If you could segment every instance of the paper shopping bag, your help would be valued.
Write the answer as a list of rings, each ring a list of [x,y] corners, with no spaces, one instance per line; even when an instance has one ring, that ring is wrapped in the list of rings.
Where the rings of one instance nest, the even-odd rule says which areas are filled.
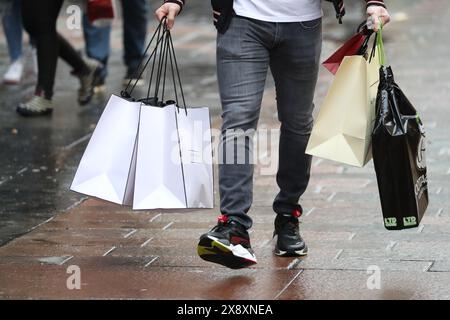
[[[201,108],[187,108],[187,112],[181,111],[176,113],[180,143],[181,157],[184,175],[186,198],[188,208],[213,208],[214,204],[213,185],[212,155],[211,138],[211,131],[209,109],[205,107]]]
[[[175,109],[174,105],[163,107],[158,107],[142,105],[140,114],[135,186],[134,192],[133,209],[177,208],[186,208],[186,195],[184,189],[184,185],[182,167],[179,160],[180,154],[179,143],[176,139],[171,139],[172,135],[177,133]],[[177,159],[172,159],[173,153]]]
[[[185,111],[179,111],[177,106],[173,104],[162,107],[142,105],[140,116],[137,155],[135,187],[134,192],[133,209],[153,209],[160,208],[164,209],[189,208],[213,208],[213,190],[211,140],[209,118],[209,112],[207,108],[190,108]]]
[[[95,129],[80,162],[70,189],[77,192],[96,197],[119,204],[131,205],[134,185],[134,175],[137,144],[136,142],[138,130],[139,118],[140,102],[131,102],[117,96],[112,95],[107,104]]]
[[[350,56],[344,58],[330,89],[319,112],[307,146],[306,153],[319,157],[355,166],[362,167],[371,159],[371,135],[375,118],[375,105],[377,89],[379,78],[379,62],[376,56],[372,58],[370,63],[362,56]]]
[[[357,55],[359,51],[363,45],[367,37],[368,36],[361,33],[357,33],[345,42],[341,47],[322,63],[323,66],[333,74],[336,74],[338,70],[341,63],[346,56],[350,56]]]

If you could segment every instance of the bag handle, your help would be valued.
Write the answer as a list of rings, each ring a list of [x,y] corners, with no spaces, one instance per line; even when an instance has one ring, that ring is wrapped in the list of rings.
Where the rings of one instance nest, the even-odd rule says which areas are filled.
[[[383,25],[381,18],[380,19],[380,27],[376,35],[376,45],[378,52],[380,65],[383,66],[387,66],[388,63],[384,47],[383,39],[382,35]]]
[[[177,60],[170,30],[165,25],[162,30],[158,35],[159,42],[154,51],[152,67],[150,74],[150,79],[146,98],[138,100],[145,103],[164,106],[165,100],[164,102],[166,83],[167,77],[171,75],[172,79],[175,96],[175,104],[179,109],[180,103],[178,91],[180,91],[184,109],[187,115],[187,108]],[[155,80],[155,88],[153,92],[153,97],[151,97],[152,87],[154,78]],[[161,99],[159,99],[159,94],[161,94]]]
[[[176,57],[175,51],[171,34],[169,29],[168,34],[168,40],[170,45],[169,48],[169,59],[170,57],[172,76],[177,106],[179,106],[178,99],[177,87],[175,78],[174,69],[173,67],[175,66],[176,73],[180,91],[183,103],[184,111],[185,109],[185,113],[187,116],[187,109],[185,97],[183,88],[180,75],[178,64]]]
[[[367,28],[367,20],[365,20],[358,26],[357,31],[357,33],[363,35],[364,37],[364,41],[357,53],[357,55],[365,55],[367,51],[369,42],[371,37],[374,32],[373,30]]]
[[[162,72],[165,64],[167,53],[167,41],[166,37],[168,29],[165,24],[162,31],[163,32],[158,34],[158,39],[160,39],[155,48],[155,54],[153,58],[152,68],[150,74],[150,79],[146,98],[139,100],[145,103],[151,104],[158,105],[158,95],[162,77]],[[152,90],[153,79],[154,75],[156,77],[155,84],[155,88],[153,97],[149,97]],[[164,85],[163,87],[163,97],[164,95]],[[164,83],[165,81],[165,73],[164,75]],[[154,73],[156,69],[156,74]]]
[[[172,76],[173,83],[175,94],[176,107],[180,108],[178,90],[180,93],[186,115],[187,113],[187,106],[183,88],[171,33],[165,22],[168,17],[163,17],[152,36],[150,41],[145,50],[138,67],[139,73],[133,85],[131,78],[125,89],[121,93],[122,97],[134,100],[131,95],[147,67],[151,63],[150,79],[146,97],[137,101],[157,105],[163,105],[165,92],[168,65],[170,62],[170,72]],[[156,43],[148,58],[147,54],[156,38]],[[150,98],[154,78],[155,82],[154,96]],[[161,91],[161,100],[159,101],[158,95]]]
[[[154,55],[156,55],[156,50],[159,44],[163,40],[160,36],[160,32],[162,27],[166,27],[165,20],[168,18],[163,17],[160,22],[158,26],[152,36],[144,52],[136,70],[132,77],[130,79],[125,88],[121,93],[122,98],[131,98],[131,95],[135,88],[138,82],[146,68],[149,62]],[[148,52],[155,38],[156,36],[157,41],[156,45],[150,55],[147,59],[146,58]],[[133,78],[136,79],[132,86]],[[143,64],[145,60],[146,60],[144,65]],[[129,92],[130,87],[131,85],[131,89]]]

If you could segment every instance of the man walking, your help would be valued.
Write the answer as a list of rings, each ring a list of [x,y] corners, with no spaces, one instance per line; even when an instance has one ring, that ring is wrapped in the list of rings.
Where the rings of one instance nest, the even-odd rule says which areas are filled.
[[[310,176],[311,156],[304,153],[313,125],[313,98],[317,80],[322,41],[322,0],[212,0],[215,25],[218,29],[217,44],[217,71],[223,119],[219,165],[220,215],[216,226],[210,231],[201,236],[197,251],[202,259],[232,268],[244,268],[257,262],[251,247],[248,231],[252,225],[252,219],[247,215],[252,203],[253,181],[253,167],[251,163],[252,137],[242,134],[256,130],[268,68],[272,71],[275,82],[278,117],[281,124],[278,171],[275,178],[280,189],[273,203],[273,209],[276,214],[274,234],[277,238],[274,254],[281,256],[301,256],[307,254],[308,249],[299,232],[299,218],[302,214],[302,208],[298,201],[307,188]],[[155,12],[159,21],[166,15],[169,28],[173,27],[175,18],[185,4],[185,0],[168,0]],[[367,13],[377,30],[380,23],[388,23],[390,18],[383,1],[367,1]],[[331,0],[335,5],[338,18],[345,14],[343,0]],[[246,162],[237,161],[237,157],[243,150]],[[234,158],[230,163],[228,155],[230,151]]]

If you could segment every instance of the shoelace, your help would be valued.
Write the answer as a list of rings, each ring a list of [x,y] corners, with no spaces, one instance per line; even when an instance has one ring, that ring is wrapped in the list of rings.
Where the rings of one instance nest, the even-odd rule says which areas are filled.
[[[228,224],[223,222],[219,222],[212,230],[214,232],[219,232],[219,233],[226,229],[227,229],[228,225]]]
[[[291,217],[286,223],[288,230],[294,234],[298,233],[299,231],[299,223],[298,219]]]

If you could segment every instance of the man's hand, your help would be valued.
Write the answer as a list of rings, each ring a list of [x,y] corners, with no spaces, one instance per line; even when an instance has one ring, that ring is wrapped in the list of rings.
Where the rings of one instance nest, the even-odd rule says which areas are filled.
[[[389,13],[384,7],[380,6],[369,6],[367,9],[368,21],[368,25],[369,29],[373,29],[376,33],[379,30],[380,26],[380,18],[383,25],[383,26],[390,22],[390,17]]]
[[[155,11],[155,15],[158,20],[160,21],[165,17],[167,17],[166,23],[168,28],[172,29],[173,26],[175,21],[175,17],[177,16],[181,9],[180,5],[173,3],[165,3]]]

